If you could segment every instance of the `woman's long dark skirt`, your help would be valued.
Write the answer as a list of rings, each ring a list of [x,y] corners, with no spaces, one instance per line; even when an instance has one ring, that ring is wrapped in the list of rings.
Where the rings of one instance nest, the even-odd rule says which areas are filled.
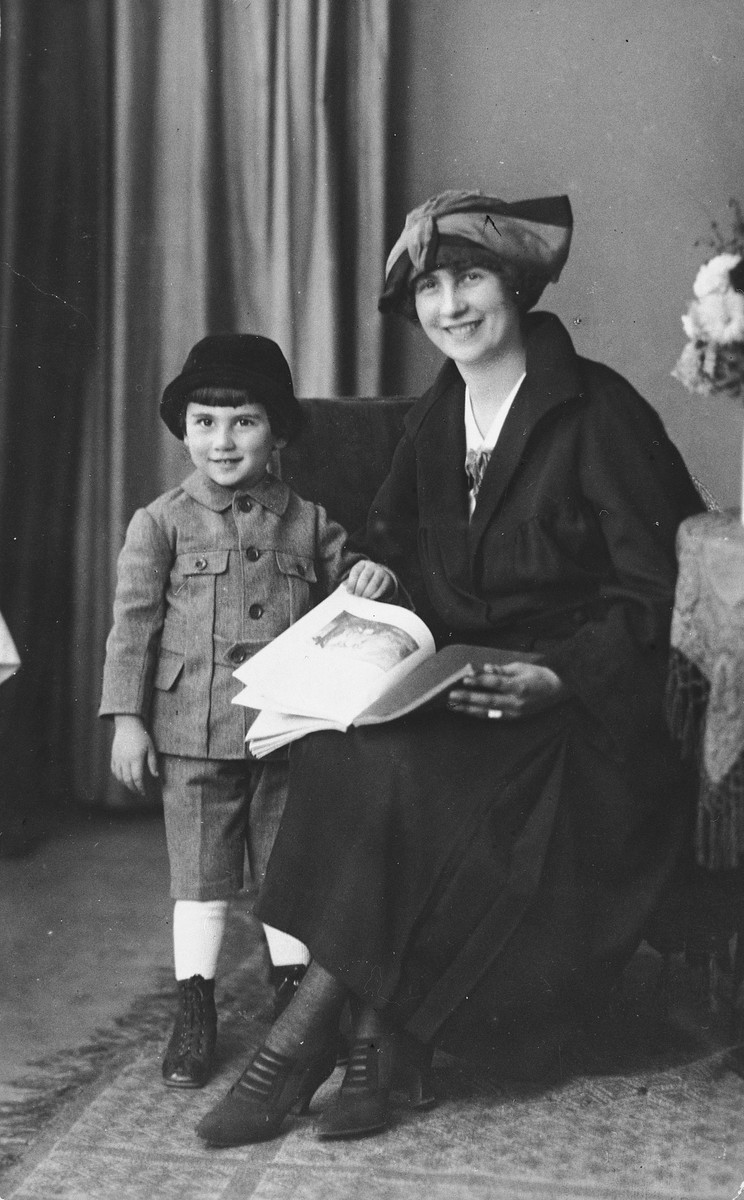
[[[530,719],[510,722],[481,721],[448,712],[426,713],[381,726],[311,735],[292,745],[288,801],[256,911],[260,919],[306,942],[315,960],[346,983],[353,992],[389,1012],[418,1039],[428,1041],[466,1000],[487,1018],[525,1006],[538,1008],[567,990],[576,993],[620,970],[636,945],[678,858],[686,816],[682,782],[673,750],[663,736],[647,740],[632,764],[619,762],[582,736],[580,713],[566,703]]]

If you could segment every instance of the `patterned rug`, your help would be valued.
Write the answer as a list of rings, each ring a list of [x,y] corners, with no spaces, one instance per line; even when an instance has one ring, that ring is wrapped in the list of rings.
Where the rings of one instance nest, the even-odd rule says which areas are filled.
[[[167,986],[142,1000],[119,1028],[119,1041],[104,1036],[75,1062],[58,1061],[59,1087],[26,1113],[26,1127],[15,1125],[17,1161],[6,1170],[0,1191],[3,1200],[317,1200],[573,1200],[733,1200],[744,1195],[744,1080],[733,1070],[716,1022],[690,992],[679,965],[672,1022],[660,1022],[643,973],[628,985],[622,1002],[562,1063],[562,1075],[550,1084],[514,1083],[498,1077],[492,1063],[439,1054],[434,1062],[441,1105],[422,1116],[397,1107],[393,1127],[380,1137],[351,1142],[320,1143],[314,1136],[312,1117],[289,1119],[281,1137],[264,1145],[226,1150],[207,1149],[193,1134],[194,1125],[225,1091],[262,1037],[267,997],[263,965],[255,944],[224,982],[220,1002],[220,1052],[217,1075],[201,1093],[163,1088],[158,1067],[171,1020],[172,998]],[[316,1095],[313,1111],[323,1106],[340,1080],[340,1071]]]
[[[125,1017],[108,1029],[98,1031],[90,1041],[72,1050],[65,1050],[30,1063],[26,1074],[14,1081],[13,1086],[19,1093],[19,1100],[0,1104],[0,1200],[4,1181],[10,1170],[19,1164],[41,1135],[59,1115],[86,1094],[91,1087],[123,1066],[139,1054],[156,1053],[172,1021],[174,999],[172,971],[164,969],[157,980],[155,989],[137,1000]]]

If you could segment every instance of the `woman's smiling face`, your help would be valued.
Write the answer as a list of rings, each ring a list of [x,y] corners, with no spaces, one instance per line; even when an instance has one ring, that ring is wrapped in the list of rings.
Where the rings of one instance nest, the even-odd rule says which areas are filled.
[[[424,275],[415,282],[415,302],[417,315],[424,332],[445,355],[463,366],[480,366],[496,360],[506,351],[522,344],[520,317],[514,296],[497,273],[486,268],[477,266],[460,269],[443,266]]]

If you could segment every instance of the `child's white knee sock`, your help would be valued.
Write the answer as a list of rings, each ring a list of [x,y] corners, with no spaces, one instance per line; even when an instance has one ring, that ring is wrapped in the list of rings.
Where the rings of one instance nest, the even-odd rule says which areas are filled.
[[[267,942],[272,966],[277,967],[291,966],[302,964],[307,965],[310,961],[310,954],[306,946],[295,938],[273,927],[264,924],[263,927]]]
[[[218,958],[224,935],[229,901],[225,900],[205,901],[191,901],[177,900],[174,907],[173,935],[175,974],[177,981],[185,980],[199,974],[205,979],[214,979]]]

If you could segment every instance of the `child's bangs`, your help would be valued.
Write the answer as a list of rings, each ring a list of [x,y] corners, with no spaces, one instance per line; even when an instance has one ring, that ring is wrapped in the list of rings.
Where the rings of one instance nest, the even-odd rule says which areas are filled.
[[[207,407],[233,407],[237,408],[252,402],[247,390],[241,388],[231,387],[224,385],[204,385],[189,392],[185,397],[186,403],[194,403],[203,405]]]

